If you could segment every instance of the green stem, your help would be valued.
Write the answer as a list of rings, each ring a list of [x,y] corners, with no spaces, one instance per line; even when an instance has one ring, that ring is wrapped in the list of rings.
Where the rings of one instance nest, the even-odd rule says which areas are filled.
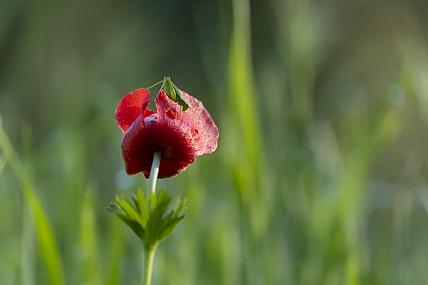
[[[157,246],[157,244],[150,246],[145,246],[144,249],[143,269],[143,281],[142,285],[150,285],[151,283],[151,279],[153,268],[153,262],[155,253]]]
[[[157,243],[152,245],[144,245],[143,273],[143,285],[151,285],[151,277],[153,269],[153,261],[155,253],[157,247]],[[155,152],[153,155],[153,160],[149,179],[148,186],[150,190],[154,195],[156,188],[156,184],[160,166],[161,156],[161,152]]]
[[[153,193],[155,193],[156,187],[156,183],[159,171],[160,164],[161,158],[161,153],[159,152],[155,152],[154,155],[151,170],[148,185],[148,189]]]

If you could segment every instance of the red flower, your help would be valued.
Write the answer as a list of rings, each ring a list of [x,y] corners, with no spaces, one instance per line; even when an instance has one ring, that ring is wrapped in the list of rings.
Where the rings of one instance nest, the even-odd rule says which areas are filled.
[[[161,160],[158,178],[166,178],[174,176],[185,170],[190,163],[194,162],[196,157],[216,150],[219,133],[218,129],[211,117],[200,101],[182,91],[183,97],[189,103],[190,109],[182,111],[181,106],[171,100],[164,91],[160,92],[155,100],[157,112],[151,110],[147,108],[151,98],[148,90],[141,88],[126,95],[119,103],[115,113],[116,121],[123,132],[123,136],[121,145],[123,158],[125,162],[126,172],[131,175],[141,172],[148,178],[150,173],[154,152],[161,152]]]

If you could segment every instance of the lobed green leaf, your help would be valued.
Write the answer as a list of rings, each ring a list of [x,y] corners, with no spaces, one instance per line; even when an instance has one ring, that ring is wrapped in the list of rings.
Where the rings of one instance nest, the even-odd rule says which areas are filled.
[[[164,240],[171,235],[173,231],[178,224],[185,216],[187,199],[178,199],[172,204],[172,197],[164,190],[160,190],[155,194],[151,193],[145,197],[143,190],[138,189],[136,195],[132,196],[133,205],[126,199],[116,197],[116,203],[111,203],[110,208],[106,209],[112,212],[128,226],[132,229],[132,230],[143,242],[147,247],[158,243]]]

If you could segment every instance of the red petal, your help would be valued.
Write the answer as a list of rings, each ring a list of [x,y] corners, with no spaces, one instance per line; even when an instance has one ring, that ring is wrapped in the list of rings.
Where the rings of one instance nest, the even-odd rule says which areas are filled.
[[[167,178],[178,174],[186,169],[188,165],[195,160],[195,153],[191,143],[191,139],[190,135],[165,122],[158,122],[158,114],[153,114],[144,118],[138,117],[125,134],[122,140],[122,154],[125,162],[126,172],[130,175],[135,174],[142,171],[146,177],[149,177],[154,152],[161,151],[161,163],[158,178]],[[145,113],[149,111],[154,112],[148,109]]]
[[[150,92],[143,88],[141,88],[129,93],[124,97],[122,99],[119,103],[116,109],[115,114],[116,121],[118,125],[122,130],[124,132],[128,130],[128,129],[141,113],[143,113],[147,107],[150,101]]]
[[[219,132],[217,127],[208,112],[200,101],[183,91],[182,92],[183,97],[191,107],[185,111],[182,111],[182,107],[169,98],[164,91],[161,91],[155,100],[157,112],[159,117],[159,121],[167,121],[171,124],[189,134],[192,138],[192,145],[195,150],[195,154],[199,156],[204,154],[211,153],[216,150],[218,143]]]

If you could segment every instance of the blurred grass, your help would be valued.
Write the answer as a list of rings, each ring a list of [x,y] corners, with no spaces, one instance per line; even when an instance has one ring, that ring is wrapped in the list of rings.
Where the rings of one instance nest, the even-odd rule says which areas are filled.
[[[58,248],[56,239],[51,225],[46,216],[45,212],[31,180],[31,176],[30,171],[27,171],[28,166],[25,166],[20,160],[15,151],[0,122],[0,146],[3,151],[3,154],[12,167],[16,175],[20,181],[21,188],[31,213],[31,218],[29,214],[24,215],[25,220],[34,218],[35,227],[31,225],[31,221],[24,221],[24,227],[28,227],[32,229],[36,229],[38,241],[40,248],[44,264],[51,284],[64,284],[63,270],[61,257]],[[24,280],[31,280],[33,279],[30,272],[29,276],[23,277]],[[26,239],[24,236],[24,241],[31,242]],[[24,229],[24,233],[30,233]],[[30,252],[31,248],[26,247]],[[25,265],[25,260],[23,262]]]
[[[155,261],[153,284],[426,284],[428,279],[427,207],[428,203],[426,128],[428,110],[426,105],[428,58],[425,15],[428,7],[425,3],[327,3],[312,1],[209,1],[198,3],[189,1],[159,2],[68,2],[48,3],[5,2],[0,3],[0,113],[3,119],[0,134],[0,284],[138,284],[141,273],[142,248],[138,238],[104,209],[116,194],[127,196],[147,184],[141,175],[130,177],[124,175],[120,151],[120,131],[115,125],[113,114],[117,103],[125,93],[149,85],[168,75],[182,88],[203,102],[220,128],[219,148],[213,155],[201,157],[181,175],[158,182],[174,195],[189,197],[189,215],[172,236],[160,246]]]

